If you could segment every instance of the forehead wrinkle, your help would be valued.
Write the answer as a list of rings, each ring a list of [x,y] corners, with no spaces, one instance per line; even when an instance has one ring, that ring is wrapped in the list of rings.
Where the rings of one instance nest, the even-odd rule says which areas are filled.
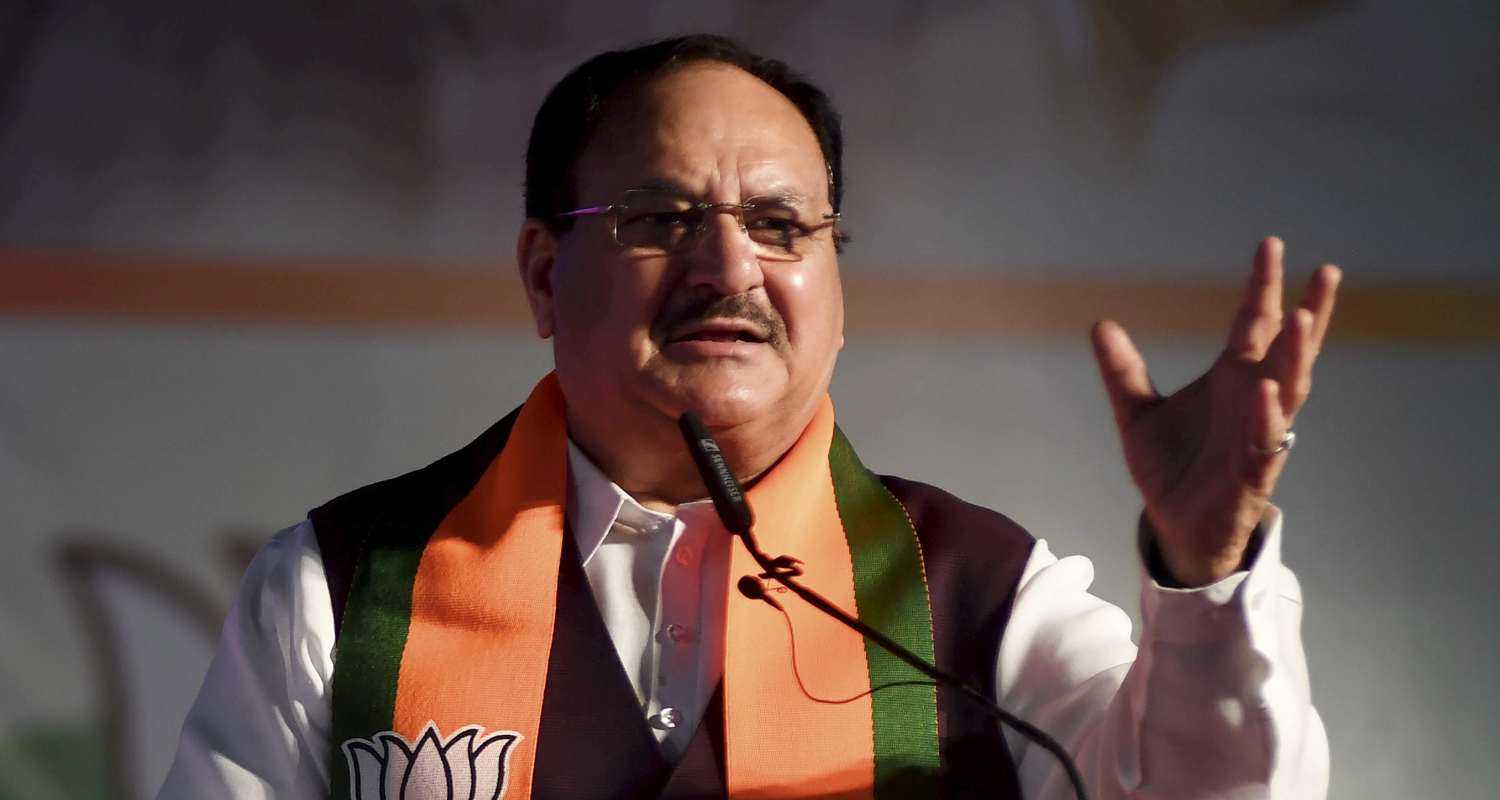
[[[711,169],[701,178],[692,174],[695,170],[684,164],[684,169],[675,168],[677,160],[664,149],[657,151],[656,156],[667,155],[667,159],[654,157],[648,160],[667,162],[648,167],[644,177],[630,182],[626,189],[642,189],[672,194],[696,201],[741,202],[751,199],[774,201],[789,205],[811,205],[815,198],[794,174],[799,171],[788,159],[766,158],[758,155],[747,159],[733,153],[721,156],[716,160],[717,168]]]
[[[743,190],[742,199],[755,199],[772,200],[792,205],[810,205],[815,198],[796,173],[800,171],[795,164],[767,159],[760,159],[741,169],[740,183]]]

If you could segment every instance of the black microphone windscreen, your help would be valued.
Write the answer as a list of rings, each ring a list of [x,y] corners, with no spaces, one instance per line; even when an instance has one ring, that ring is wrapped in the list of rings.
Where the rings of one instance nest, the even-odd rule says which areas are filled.
[[[696,414],[686,411],[679,419],[679,426],[685,441],[716,510],[722,522],[731,533],[742,534],[750,532],[753,524],[753,515],[738,481],[734,476],[716,442]]]
[[[737,588],[742,595],[752,600],[765,598],[765,588],[761,581],[751,575],[744,575],[739,580],[737,584]]]

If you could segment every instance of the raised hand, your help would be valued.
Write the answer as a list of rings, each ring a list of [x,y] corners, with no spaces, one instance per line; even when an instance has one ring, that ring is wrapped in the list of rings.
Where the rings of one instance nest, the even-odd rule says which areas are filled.
[[[1203,586],[1227,576],[1240,566],[1251,534],[1260,520],[1287,459],[1287,449],[1281,446],[1310,391],[1312,370],[1333,313],[1341,271],[1327,264],[1312,275],[1300,307],[1283,318],[1283,242],[1272,236],[1261,243],[1224,351],[1205,374],[1167,398],[1156,392],[1148,376],[1147,365],[1121,325],[1109,319],[1096,323],[1091,333],[1095,354],[1121,436],[1127,467],[1140,492],[1165,566],[1181,584]]]

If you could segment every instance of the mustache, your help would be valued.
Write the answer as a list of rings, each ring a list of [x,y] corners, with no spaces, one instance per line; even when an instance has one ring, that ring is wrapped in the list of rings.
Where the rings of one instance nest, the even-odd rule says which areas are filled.
[[[778,348],[784,347],[787,342],[786,326],[778,312],[767,304],[764,305],[748,294],[730,295],[700,295],[690,296],[679,302],[671,303],[664,309],[653,326],[652,335],[658,341],[664,341],[676,330],[688,325],[714,319],[738,320],[750,323],[765,333],[768,343]]]

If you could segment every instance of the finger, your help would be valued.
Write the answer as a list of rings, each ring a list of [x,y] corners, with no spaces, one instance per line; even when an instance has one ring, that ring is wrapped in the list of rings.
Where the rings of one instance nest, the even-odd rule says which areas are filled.
[[[1342,278],[1342,271],[1330,264],[1324,264],[1310,278],[1299,307],[1309,310],[1313,314],[1312,341],[1314,357],[1321,350],[1322,344],[1328,330],[1336,303],[1337,291]]]
[[[1243,478],[1251,490],[1268,499],[1287,460],[1288,451],[1274,452],[1291,426],[1281,412],[1281,388],[1275,379],[1264,378],[1257,382],[1255,399],[1247,423]]]
[[[1305,308],[1298,308],[1277,336],[1263,364],[1263,375],[1276,381],[1280,388],[1279,398],[1281,413],[1290,421],[1305,402],[1311,390],[1312,368],[1317,356],[1313,338],[1315,321],[1313,312]]]
[[[1097,364],[1117,421],[1122,429],[1130,423],[1141,409],[1158,398],[1150,381],[1145,361],[1122,326],[1112,320],[1104,320],[1095,324],[1090,333]]]
[[[1250,275],[1247,281],[1227,342],[1227,351],[1234,355],[1254,360],[1262,359],[1282,323],[1283,260],[1284,244],[1275,236],[1264,239],[1257,250]]]

